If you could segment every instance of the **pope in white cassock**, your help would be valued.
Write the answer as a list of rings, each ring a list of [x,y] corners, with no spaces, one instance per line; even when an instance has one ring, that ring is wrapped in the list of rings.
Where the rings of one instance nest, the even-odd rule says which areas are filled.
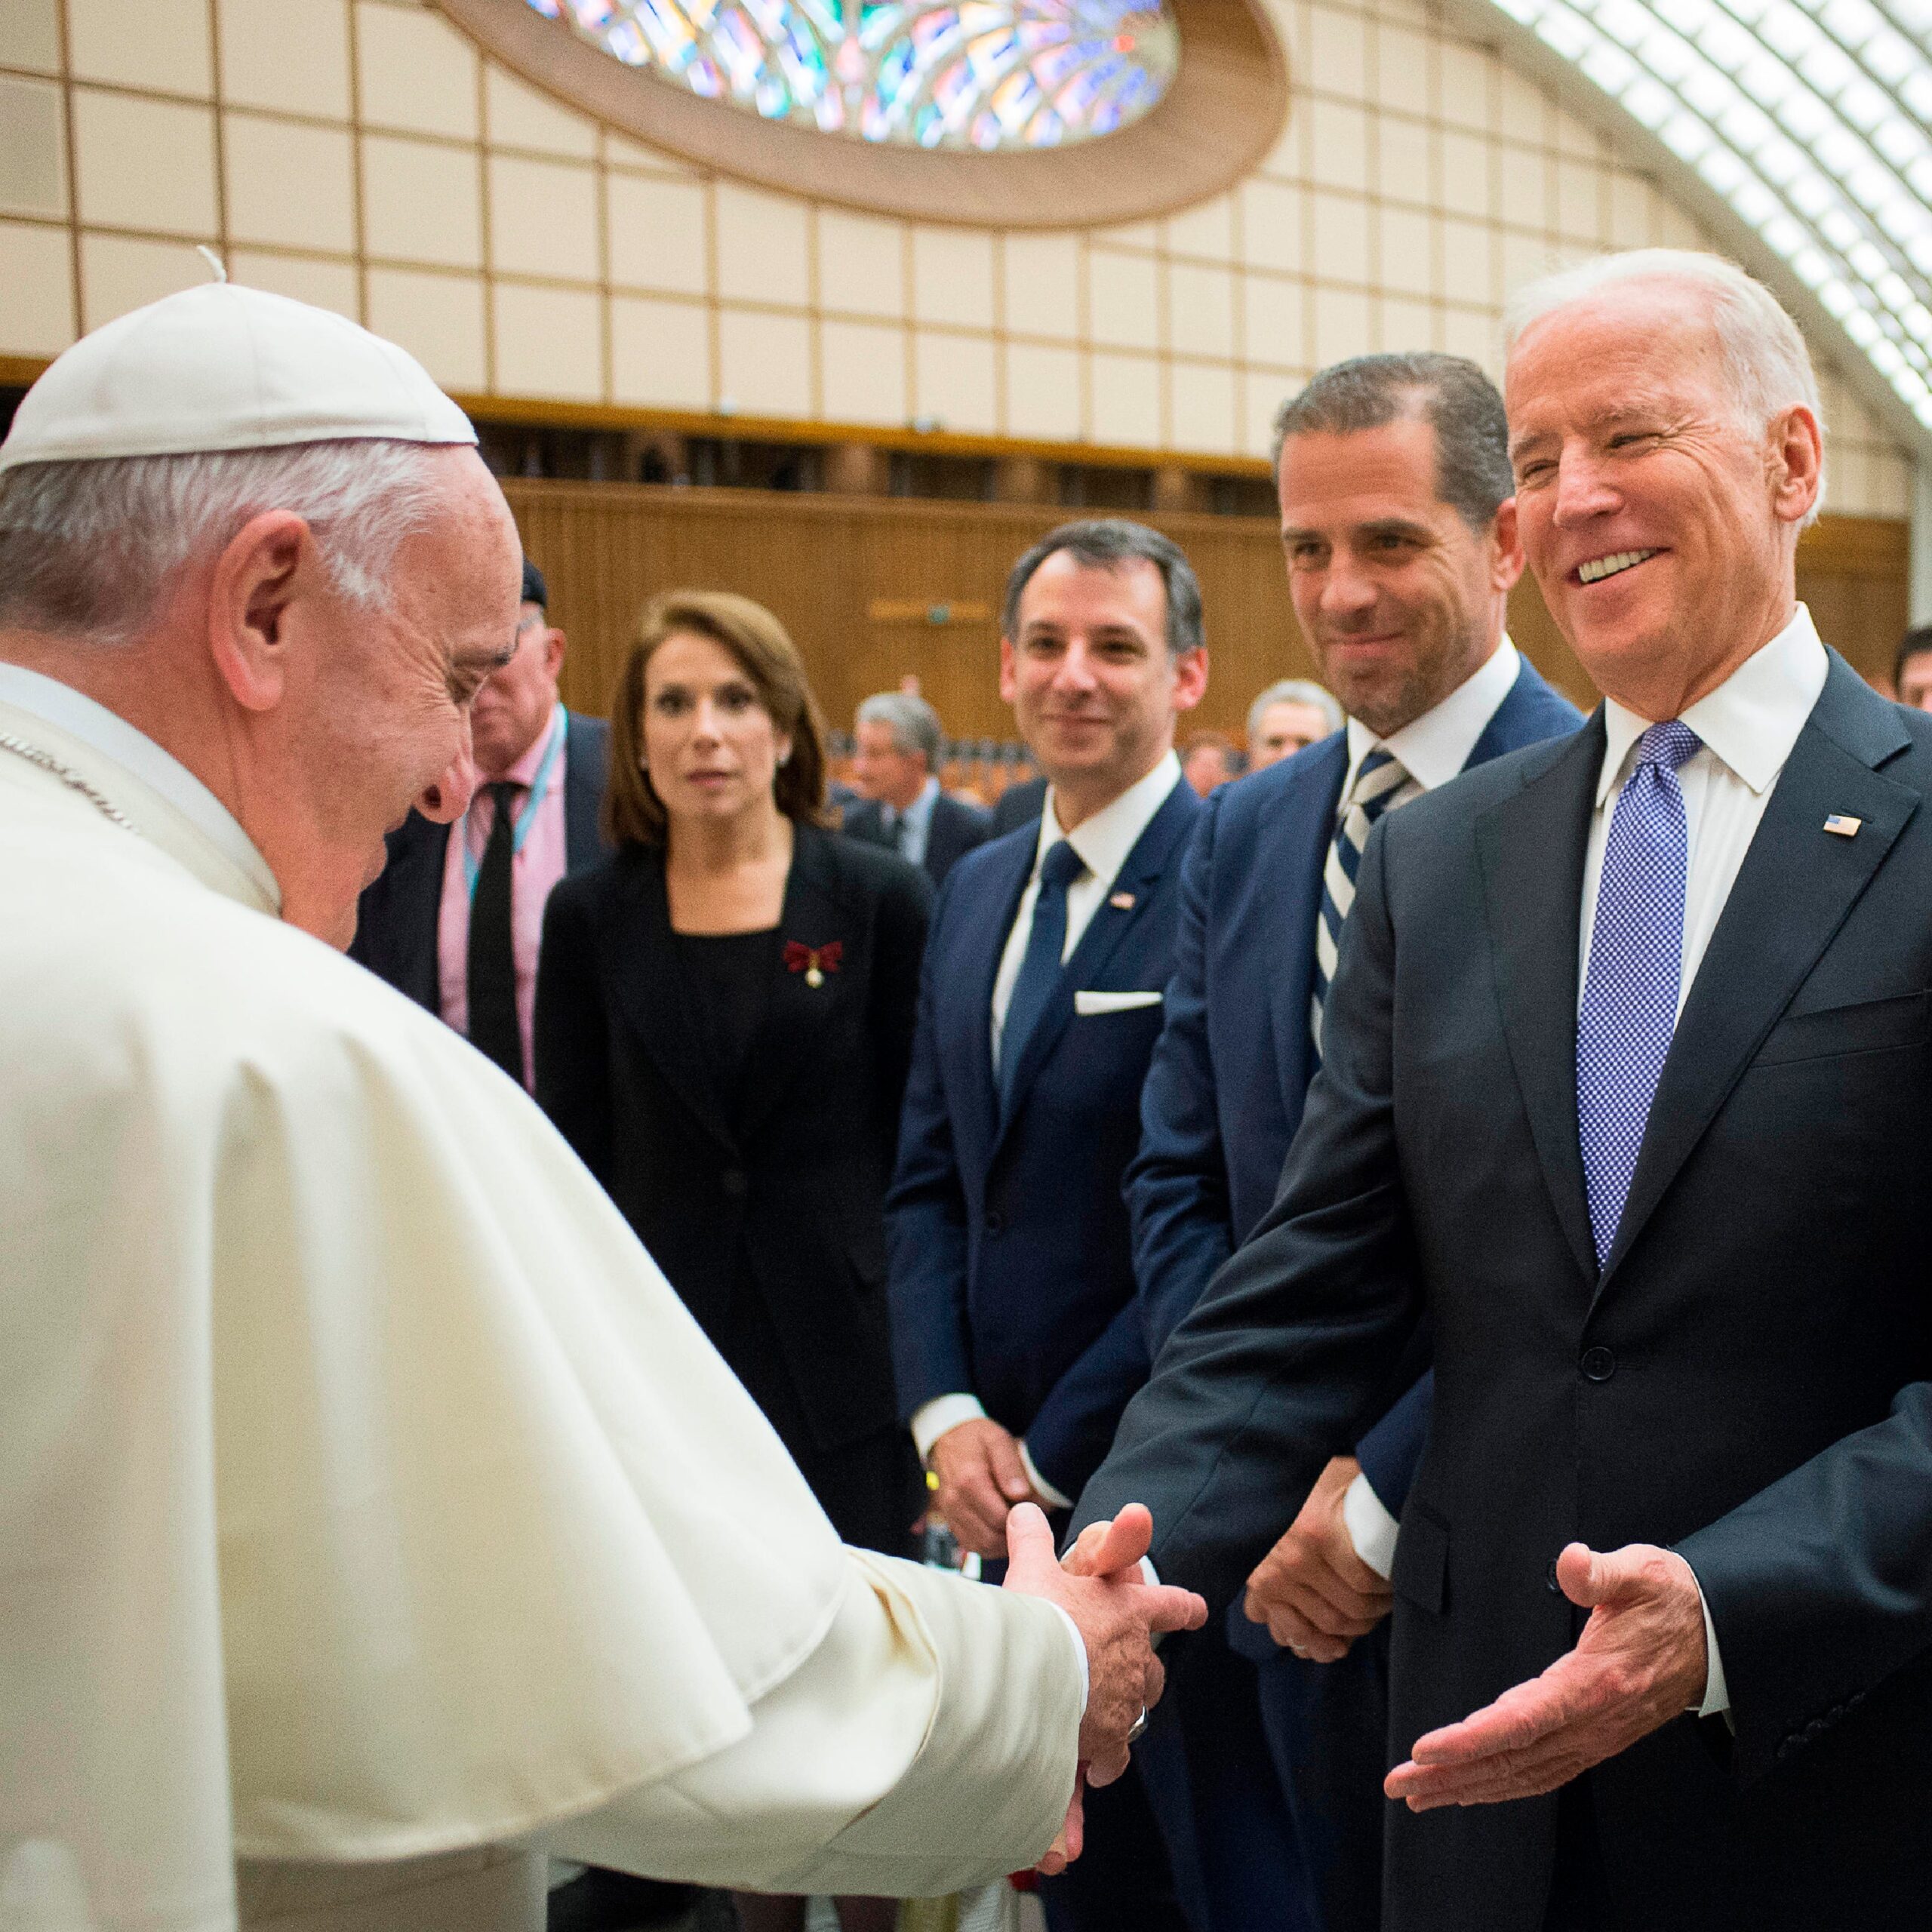
[[[67,351],[26,395],[0,455],[0,1932],[219,1932],[240,1923],[491,1932],[537,1922],[546,1847],[657,1875],[792,1892],[941,1892],[1050,1857],[1082,1759],[1116,1770],[1137,1711],[1159,1687],[1148,1632],[1198,1622],[1199,1600],[1139,1582],[1145,1512],[1122,1515],[1101,1579],[1063,1572],[1036,1512],[1016,1512],[1015,1588],[998,1592],[841,1546],[771,1433],[607,1200],[518,1088],[427,1014],[340,956],[383,838],[410,806],[453,820],[470,795],[468,700],[514,646],[520,549],[469,423],[407,355],[337,317],[256,291],[210,285],[113,321]]]

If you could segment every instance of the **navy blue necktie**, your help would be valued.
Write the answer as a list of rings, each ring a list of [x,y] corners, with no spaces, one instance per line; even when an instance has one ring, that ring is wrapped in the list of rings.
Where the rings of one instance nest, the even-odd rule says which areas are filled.
[[[1002,1114],[1007,1109],[1027,1041],[1044,1014],[1061,974],[1067,926],[1066,894],[1069,886],[1087,870],[1084,863],[1068,841],[1063,838],[1050,848],[1041,862],[1032,925],[1019,974],[1013,988],[1001,1035],[999,1086]]]
[[[1695,732],[1678,721],[1666,721],[1646,731],[1611,818],[1598,887],[1585,986],[1577,1022],[1577,1072],[1580,1143],[1592,1234],[1600,1266],[1611,1253],[1630,1187],[1654,1096],[1674,1033],[1680,995],[1687,877],[1687,824],[1678,771],[1701,746]]]

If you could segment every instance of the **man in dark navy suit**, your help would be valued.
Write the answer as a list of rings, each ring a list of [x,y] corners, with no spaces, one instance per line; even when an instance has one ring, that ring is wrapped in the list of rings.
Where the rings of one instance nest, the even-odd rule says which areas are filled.
[[[923,697],[905,691],[875,694],[860,703],[856,718],[853,771],[860,795],[843,808],[841,829],[850,836],[884,846],[924,869],[935,888],[943,884],[955,862],[990,835],[992,820],[986,808],[943,792],[937,775],[944,754],[944,733],[938,714]]]
[[[1345,729],[1208,801],[1183,866],[1177,968],[1143,1101],[1143,1140],[1127,1185],[1150,1348],[1157,1351],[1270,1205],[1318,1058],[1319,1004],[1351,894],[1357,826],[1502,752],[1576,729],[1581,717],[1521,659],[1505,634],[1507,595],[1521,572],[1503,399],[1475,365],[1444,355],[1364,356],[1322,371],[1278,414],[1276,468],[1291,590],[1302,630],[1348,715]],[[1398,1515],[1423,1441],[1430,1392],[1420,1352],[1364,1420],[1354,1454],[1334,1459],[1228,1618],[1232,1647],[1257,1664],[1267,1738],[1292,1821],[1299,1882],[1286,1922],[1330,1932],[1374,1932],[1379,1924],[1386,1721],[1388,1577]],[[1241,1712],[1230,1709],[1189,1754],[1204,1798]]]
[[[565,632],[547,622],[547,588],[540,569],[525,559],[515,653],[476,693],[471,718],[478,785],[468,813],[452,827],[413,812],[389,838],[386,866],[362,894],[351,955],[451,1024],[527,1085],[534,1079],[531,1048],[537,955],[545,902],[558,879],[592,863],[605,851],[598,825],[606,770],[608,727],[603,721],[568,712],[558,700],[558,678],[566,647]]]
[[[937,1484],[936,1505],[965,1548],[990,1561],[1003,1555],[1008,1510],[1028,1499],[1063,1512],[1101,1460],[1123,1405],[1148,1374],[1121,1180],[1137,1142],[1137,1104],[1171,964],[1181,854],[1201,805],[1182,778],[1173,747],[1177,717],[1198,702],[1208,678],[1198,589],[1186,559],[1167,538],[1133,522],[1102,521],[1063,525],[1023,557],[1011,576],[1002,614],[1001,689],[1051,788],[1039,821],[967,854],[940,894],[927,946],[916,1042],[888,1215],[894,1357],[901,1411]],[[1138,1768],[1089,1799],[1084,1857],[1041,1890],[1051,1925],[1099,1932],[1181,1926],[1174,1884]],[[1168,1791],[1162,1823],[1186,1838],[1184,1792]]]
[[[1817,386],[1800,332],[1765,291],[1718,258],[1652,250],[1582,263],[1516,297],[1506,388],[1521,540],[1552,614],[1606,700],[1583,731],[1506,755],[1380,822],[1368,841],[1323,1022],[1323,1060],[1274,1205],[1171,1339],[1080,1506],[1097,1521],[1128,1498],[1152,1506],[1160,1573],[1229,1598],[1269,1547],[1275,1500],[1306,1494],[1424,1317],[1433,1322],[1435,1405],[1395,1553],[1391,1795],[1384,1923],[1390,1932],[1796,1932],[1921,1924],[1932,1869],[1932,1340],[1925,1287],[1932,1206],[1921,1171],[1932,1104],[1932,721],[1883,701],[1823,644],[1795,592],[1795,554],[1823,480]]]

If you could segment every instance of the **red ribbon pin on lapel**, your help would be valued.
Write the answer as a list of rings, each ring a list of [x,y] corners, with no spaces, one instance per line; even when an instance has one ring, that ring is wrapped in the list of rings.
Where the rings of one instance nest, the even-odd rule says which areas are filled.
[[[826,974],[840,971],[842,958],[842,942],[833,941],[814,949],[796,941],[787,941],[783,949],[783,961],[789,972],[804,974],[807,986],[815,989],[823,986]]]

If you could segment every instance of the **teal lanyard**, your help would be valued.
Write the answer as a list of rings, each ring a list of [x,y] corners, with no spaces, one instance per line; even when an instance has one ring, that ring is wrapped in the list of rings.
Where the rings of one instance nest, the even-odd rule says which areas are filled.
[[[567,712],[560,700],[555,711],[549,745],[529,790],[528,798],[513,825],[512,860],[521,853],[534,825],[546,793],[551,774],[564,742],[567,728]],[[480,860],[472,854],[467,838],[468,811],[466,808],[460,831],[467,896],[472,900],[480,871]]]

